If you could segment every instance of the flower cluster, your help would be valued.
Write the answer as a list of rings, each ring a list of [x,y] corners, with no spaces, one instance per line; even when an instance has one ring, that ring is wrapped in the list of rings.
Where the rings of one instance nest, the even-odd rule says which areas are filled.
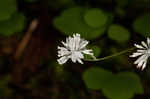
[[[129,56],[132,57],[136,57],[141,56],[133,63],[136,64],[137,64],[137,68],[141,68],[142,70],[146,67],[147,61],[150,55],[150,39],[148,38],[147,37],[147,42],[146,44],[143,40],[141,43],[141,45],[135,44],[133,45],[137,48],[138,48],[137,52],[136,52]]]
[[[89,43],[88,41],[81,38],[80,39],[80,34],[74,34],[73,37],[70,37],[66,38],[66,42],[61,41],[63,42],[62,43],[64,47],[62,47],[58,46],[58,57],[61,57],[57,60],[59,64],[63,64],[67,62],[69,58],[70,60],[71,58],[72,62],[76,63],[77,62],[78,62],[82,64],[84,63],[80,60],[83,59],[84,59],[84,55],[82,54],[87,54],[93,56],[92,50],[88,49],[86,49],[87,44]]]

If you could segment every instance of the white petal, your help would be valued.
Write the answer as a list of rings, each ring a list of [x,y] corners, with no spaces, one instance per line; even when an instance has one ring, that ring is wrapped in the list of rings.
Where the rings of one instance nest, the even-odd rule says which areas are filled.
[[[76,63],[76,62],[78,58],[77,56],[73,55],[71,55],[71,58],[72,62]]]
[[[66,63],[69,58],[65,56],[63,57],[61,57],[61,58],[57,60],[59,64],[63,64]]]
[[[69,50],[64,47],[60,47],[58,46],[59,51],[60,50],[65,50],[63,51]]]
[[[80,52],[76,52],[76,56],[78,56],[78,57],[83,59],[84,57],[82,53]]]
[[[128,57],[136,57],[143,54],[144,53],[140,53],[136,52],[137,53],[134,53]]]
[[[147,43],[150,48],[150,38],[148,36],[147,38]]]
[[[83,59],[84,57],[82,53],[80,52],[74,52],[73,54],[72,52],[71,58],[74,63],[79,59]]]
[[[79,35],[74,38],[75,40],[75,48],[73,49],[78,50],[79,50],[80,42],[80,35]]]
[[[69,55],[70,53],[70,51],[67,51],[69,50],[63,47],[59,47],[58,45],[59,52],[58,50],[58,57],[64,56],[65,55]]]
[[[137,52],[144,53],[145,53],[146,50],[137,50]]]
[[[89,42],[85,40],[82,40],[80,44],[80,49],[82,49],[86,47],[86,46]]]
[[[136,68],[140,68],[141,67],[137,65]]]
[[[75,35],[78,36],[80,39],[80,34],[78,33]]]
[[[140,45],[136,44],[134,44],[134,46],[140,49],[144,49],[144,47]]]
[[[68,47],[68,44],[62,41],[62,44],[66,47]]]
[[[59,52],[58,50],[58,57],[65,56],[67,56],[71,54],[71,52],[67,51],[60,50]]]
[[[146,67],[147,61],[146,61],[143,63],[142,70]]]
[[[67,42],[68,42],[67,45],[68,43],[68,48],[71,50],[73,50],[72,46],[73,44],[73,38],[72,37],[68,37]]]
[[[135,64],[137,64],[142,61],[145,61],[146,57],[146,55],[143,55],[137,59],[134,63]]]
[[[148,48],[147,44],[146,43],[142,41],[141,43],[144,47]]]
[[[84,63],[80,60],[82,59],[77,59],[78,62],[82,64]]]
[[[93,55],[92,51],[94,50],[83,50],[82,52],[85,54]]]
[[[69,47],[68,43],[69,45],[69,38],[66,38],[66,43]]]
[[[144,62],[144,60],[140,61],[138,64],[138,68],[142,67],[142,66]]]

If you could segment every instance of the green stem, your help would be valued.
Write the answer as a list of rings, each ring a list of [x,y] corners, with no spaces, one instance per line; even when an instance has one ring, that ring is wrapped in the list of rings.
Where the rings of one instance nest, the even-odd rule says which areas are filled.
[[[101,58],[99,58],[93,59],[95,58],[91,59],[85,59],[85,61],[100,61],[112,58],[113,57],[115,57],[123,54],[131,51],[135,49],[135,47],[128,49],[115,54]]]

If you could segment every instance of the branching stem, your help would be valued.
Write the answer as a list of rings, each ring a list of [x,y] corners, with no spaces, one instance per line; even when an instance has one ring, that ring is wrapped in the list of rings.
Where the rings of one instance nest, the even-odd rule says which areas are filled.
[[[131,48],[130,48],[122,51],[118,53],[116,53],[112,55],[101,58],[96,58],[92,56],[93,59],[85,59],[85,61],[100,61],[112,58],[126,53],[131,51],[135,49],[135,47]]]

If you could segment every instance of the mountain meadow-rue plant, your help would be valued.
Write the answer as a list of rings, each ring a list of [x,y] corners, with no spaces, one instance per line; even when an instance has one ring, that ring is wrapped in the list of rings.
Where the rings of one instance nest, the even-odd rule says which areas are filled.
[[[140,79],[137,74],[136,74],[132,72],[120,72],[116,74],[113,73],[107,70],[105,70],[99,67],[94,67],[90,68],[85,71],[84,72],[82,77],[85,84],[89,90],[101,90],[104,95],[105,96],[109,99],[129,99],[133,98],[135,94],[143,94],[144,92]],[[148,37],[146,45],[143,41],[142,43],[142,46],[140,45],[135,44],[135,46],[135,47],[126,50],[123,51],[103,58],[96,58],[93,53],[94,51],[90,49],[90,50],[86,48],[86,47],[89,42],[80,37],[80,34],[77,33],[72,35],[74,36],[66,38],[66,42],[61,41],[64,47],[58,47],[58,57],[61,57],[57,60],[59,64],[63,64],[66,63],[70,58],[74,63],[78,62],[82,64],[84,63],[80,60],[83,59],[86,61],[98,61],[102,62],[102,60],[104,60],[126,53],[135,49],[135,48],[136,47],[142,49],[140,50],[136,50],[139,52],[133,53],[132,57],[135,57],[139,55],[143,55],[137,60],[136,65],[138,62],[138,68],[141,67],[142,69],[142,71],[145,67],[147,60],[149,56],[149,47],[150,41]],[[91,56],[94,59],[89,58],[85,58],[83,54],[87,54]]]
[[[138,51],[129,56],[132,57],[136,57],[140,56],[134,63],[134,64],[138,64],[137,67],[137,68],[141,68],[142,70],[146,67],[147,61],[150,55],[150,39],[148,38],[147,37],[147,42],[146,44],[143,40],[141,43],[143,45],[134,44],[135,47],[122,51],[112,55],[101,58],[96,58],[94,55],[93,50],[89,49],[86,48],[87,44],[89,43],[88,41],[83,39],[84,38],[80,38],[80,34],[77,33],[72,35],[74,36],[72,37],[69,36],[67,39],[66,37],[66,42],[61,41],[63,42],[62,43],[64,47],[62,47],[58,46],[58,57],[61,57],[57,60],[59,64],[63,64],[67,62],[69,58],[70,59],[75,63],[78,62],[82,64],[84,63],[80,60],[83,59],[87,61],[100,61],[115,57],[116,56],[118,56],[133,50],[136,48],[140,49]],[[88,56],[86,56],[86,59],[85,56],[86,55],[91,55],[89,56],[93,59],[88,58]],[[84,53],[85,55],[83,55]]]
[[[0,99],[39,99],[37,98],[44,99],[150,99],[150,70],[149,66],[150,48],[150,0],[0,0]]]

